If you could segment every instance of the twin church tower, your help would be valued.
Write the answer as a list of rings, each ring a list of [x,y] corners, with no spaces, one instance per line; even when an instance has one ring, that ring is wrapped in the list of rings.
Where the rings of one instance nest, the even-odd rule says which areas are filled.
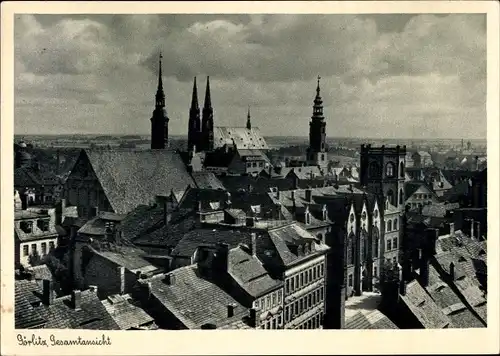
[[[202,112],[202,117],[200,121],[200,108],[198,103],[198,99],[196,77],[194,81],[191,106],[189,116],[188,139],[188,150],[209,151],[213,150],[214,146],[214,133],[213,110],[211,102],[210,87],[209,76],[207,80],[204,105]],[[168,145],[168,126],[169,120],[165,106],[165,95],[163,90],[162,73],[162,56],[160,53],[159,62],[159,70],[158,85],[155,100],[155,108],[151,120],[151,149],[165,149]]]
[[[198,100],[196,76],[194,79],[191,104],[189,113],[188,134],[188,151],[214,151],[214,118],[211,100],[209,76],[207,79],[204,104],[201,114],[201,121],[200,118],[200,109]],[[316,96],[314,100],[313,113],[310,123],[309,136],[309,147],[307,151],[307,164],[317,166],[324,168],[328,163],[326,148],[326,125],[325,118],[323,114],[323,102],[320,93],[320,77],[318,76],[316,92]],[[163,90],[162,75],[162,56],[160,53],[159,64],[159,71],[158,86],[156,94],[155,107],[151,120],[151,149],[165,149],[168,145],[168,124],[169,120],[165,106],[165,95]],[[246,129],[251,130],[250,110],[248,110]]]

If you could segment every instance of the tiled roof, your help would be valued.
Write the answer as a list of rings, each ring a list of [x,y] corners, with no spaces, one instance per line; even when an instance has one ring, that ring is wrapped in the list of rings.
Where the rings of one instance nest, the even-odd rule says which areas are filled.
[[[275,187],[280,190],[287,190],[292,189],[293,185],[293,180],[285,178],[268,178],[260,176],[254,177],[250,175],[244,176],[228,176],[221,176],[219,179],[227,190],[231,192],[235,192],[239,190],[247,190],[250,185],[252,188],[252,192],[261,193],[269,192],[269,189]]]
[[[318,166],[303,166],[301,167],[292,167],[287,175],[287,176],[294,175],[300,180],[313,179],[311,178],[323,176],[322,172]]]
[[[158,195],[166,194],[172,191],[184,191],[188,185],[194,185],[194,181],[188,172],[181,158],[177,153],[167,150],[145,150],[141,151],[127,150],[85,150],[80,158],[87,157],[114,211],[121,214],[130,212],[139,205],[149,204]]]
[[[270,149],[261,133],[259,128],[253,126],[250,130],[244,127],[214,127],[214,143],[215,147],[221,147],[225,145],[231,145],[235,144],[238,150],[243,149]]]
[[[206,189],[220,189],[225,190],[225,188],[221,181],[216,177],[214,173],[210,172],[193,172],[192,175],[195,185],[197,188]]]
[[[443,313],[441,309],[427,293],[417,281],[411,281],[407,286],[405,295],[400,298],[408,307],[415,316],[426,329],[432,329],[443,328],[447,326],[450,327],[452,324],[451,320]]]
[[[100,236],[104,236],[106,231],[105,221],[99,218],[99,217],[95,217],[85,223],[78,231],[79,234],[90,235]]]
[[[135,240],[152,229],[152,231],[162,225],[163,219],[163,208],[159,206],[140,205],[127,214],[125,218],[121,222],[118,229],[120,230],[122,239],[130,242]]]
[[[435,302],[448,316],[452,320],[454,328],[470,328],[483,327],[483,325],[479,319],[465,306],[458,308],[459,304],[462,303],[460,298],[449,286],[433,265],[431,263],[429,270],[429,286],[425,288]]]
[[[98,298],[96,293],[91,290],[81,291],[80,309],[75,309],[71,303],[71,295],[65,296],[60,298],[54,299],[50,305],[41,305],[39,308],[40,311],[47,320],[46,328],[52,328],[56,329],[63,328],[81,329],[104,330],[119,330],[119,327],[106,310],[104,306]]]
[[[23,167],[14,169],[14,187],[40,187],[43,183],[42,178],[33,168],[27,167]]]
[[[137,329],[144,325],[152,323],[155,320],[142,309],[134,304],[130,295],[126,294],[127,295],[112,295],[102,302],[107,311],[118,325],[121,330],[126,330]]]
[[[326,245],[317,243],[314,236],[307,231],[296,224],[288,224],[288,225],[267,231],[271,239],[282,262],[286,266],[292,264],[308,256],[307,254],[299,254],[297,248],[303,245],[307,242],[310,242],[312,246],[313,252],[323,252],[329,249]]]
[[[373,310],[366,314],[358,312],[346,321],[345,325],[345,329],[398,329],[398,327],[388,318],[382,313],[378,310]]]
[[[122,266],[129,270],[133,272],[139,270],[145,272],[156,270],[156,268],[148,261],[143,258],[145,254],[144,252],[136,248],[128,247],[124,246],[120,246],[116,251],[94,251],[94,253],[103,257],[111,261],[117,265]]]
[[[15,329],[33,328],[42,327],[46,321],[38,310],[39,309],[32,307],[31,300],[35,298],[32,291],[34,288],[38,289],[38,285],[34,281],[16,280],[15,283]],[[28,283],[33,285],[33,287],[29,287]],[[34,300],[39,302],[39,297]]]
[[[246,309],[228,294],[216,285],[200,276],[197,265],[182,267],[170,272],[174,277],[174,284],[167,284],[162,276],[157,276],[150,279],[151,283],[151,294],[161,303],[179,320],[189,329],[200,329],[202,325],[209,323],[217,325],[225,325],[237,320],[241,320],[243,314],[247,313]],[[228,318],[228,305],[235,305],[233,318]]]
[[[228,262],[228,272],[247,293],[254,297],[258,297],[271,290],[279,287],[282,283],[281,281],[271,278],[259,259],[246,251],[245,248],[240,246],[229,251]]]
[[[420,187],[423,187],[429,191],[429,193],[434,194],[433,190],[429,187],[423,182],[415,182],[411,181],[409,182],[405,182],[404,186],[405,194],[404,193],[405,199],[409,199]]]
[[[187,257],[192,256],[198,247],[207,244],[215,244],[219,242],[227,243],[230,248],[235,248],[241,243],[248,244],[251,240],[250,232],[246,231],[229,230],[221,229],[215,229],[199,228],[185,233],[172,252],[172,256],[180,256]]]

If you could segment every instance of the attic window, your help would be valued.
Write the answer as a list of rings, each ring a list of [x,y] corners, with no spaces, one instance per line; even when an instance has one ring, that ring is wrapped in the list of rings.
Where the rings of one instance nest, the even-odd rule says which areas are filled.
[[[49,220],[47,219],[41,219],[37,221],[37,225],[40,230],[43,231],[48,231],[49,229]]]
[[[26,233],[31,233],[32,231],[33,226],[33,222],[29,221],[22,221],[20,224],[20,228]]]
[[[251,208],[252,212],[256,214],[260,214],[261,210],[261,206],[259,205],[255,205],[251,206]]]

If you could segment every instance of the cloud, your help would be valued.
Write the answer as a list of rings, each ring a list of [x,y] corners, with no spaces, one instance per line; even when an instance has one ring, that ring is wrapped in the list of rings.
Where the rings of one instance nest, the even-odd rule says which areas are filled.
[[[270,135],[307,135],[317,74],[322,75],[322,91],[328,123],[328,136],[419,137],[423,135],[437,137],[472,135],[480,137],[486,133],[486,38],[484,15],[248,15],[235,15],[18,15],[15,24],[15,49],[16,131],[64,131],[148,133],[156,83],[159,51],[163,52],[164,83],[171,130],[174,134],[186,134],[192,81],[194,75],[199,78],[200,101],[202,102],[205,76],[210,75],[217,124],[244,125],[247,105],[251,105],[254,123]]]

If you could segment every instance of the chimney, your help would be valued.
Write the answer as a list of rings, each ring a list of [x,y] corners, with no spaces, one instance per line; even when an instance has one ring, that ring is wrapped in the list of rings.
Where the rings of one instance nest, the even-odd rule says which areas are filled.
[[[119,265],[118,270],[120,281],[120,294],[124,294],[125,292],[125,267]]]
[[[309,188],[305,190],[305,195],[306,201],[311,202],[312,198],[312,190]]]
[[[481,235],[481,228],[480,226],[481,224],[478,220],[476,223],[476,238],[480,241],[482,240]]]
[[[73,290],[71,294],[71,301],[72,307],[76,310],[80,310],[81,308],[81,291],[79,290]]]
[[[93,292],[97,295],[98,293],[98,287],[95,285],[90,285],[89,288],[90,291]]]
[[[171,273],[166,273],[165,276],[164,280],[165,284],[170,285],[174,285],[175,283],[175,275]]]
[[[401,296],[405,296],[406,294],[407,285],[406,281],[402,280],[401,280],[399,284],[399,293]]]
[[[454,223],[449,223],[450,232],[450,236],[452,236],[452,238],[455,234]]]
[[[474,228],[474,219],[470,219],[471,225],[470,231],[470,235],[471,239],[475,239]]]
[[[255,218],[253,217],[247,217],[246,220],[246,226],[249,227],[253,227],[255,222]]]
[[[292,201],[295,201],[295,190],[291,190],[291,196],[290,197]]]
[[[455,265],[452,261],[449,266],[449,270],[450,276],[453,282],[454,280],[455,282]]]
[[[429,256],[424,252],[425,253],[421,253],[420,266],[420,281],[423,287],[427,287],[429,283],[429,270],[430,266]]]
[[[279,188],[276,188],[276,199],[278,199],[279,201],[280,197],[280,192]]]
[[[52,284],[50,280],[48,280],[44,279],[43,282],[43,300],[42,300],[45,305],[49,305],[52,304],[54,298]]]
[[[234,312],[235,306],[234,304],[228,304],[227,307],[227,317],[230,318],[234,316]]]
[[[251,328],[256,328],[257,326],[257,315],[256,310],[255,308],[251,308],[249,311],[249,326],[253,327]]]
[[[257,254],[257,245],[256,247],[257,242],[257,238],[256,233],[252,232],[251,235],[251,246],[252,256],[256,256]]]

